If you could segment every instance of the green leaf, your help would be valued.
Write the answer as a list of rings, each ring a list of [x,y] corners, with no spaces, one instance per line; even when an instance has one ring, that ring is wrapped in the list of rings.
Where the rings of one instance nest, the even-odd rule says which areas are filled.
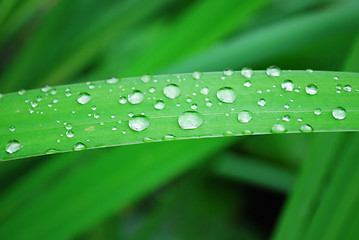
[[[358,121],[359,115],[357,102],[358,96],[358,73],[295,71],[283,71],[273,68],[266,71],[255,71],[250,79],[242,76],[241,72],[225,71],[221,73],[198,73],[173,75],[145,76],[140,78],[112,79],[90,83],[61,86],[55,88],[47,87],[40,90],[23,91],[4,95],[0,102],[0,108],[4,116],[0,121],[0,143],[3,149],[0,153],[0,159],[6,160],[45,154],[110,146],[202,137],[220,137],[226,135],[245,135],[254,134],[338,131],[359,131]]]

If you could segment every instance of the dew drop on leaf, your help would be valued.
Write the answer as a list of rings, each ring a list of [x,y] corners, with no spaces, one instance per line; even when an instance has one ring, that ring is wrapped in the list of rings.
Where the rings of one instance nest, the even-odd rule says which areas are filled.
[[[337,108],[332,111],[333,118],[334,117],[336,119],[341,120],[345,118],[346,116],[346,110],[344,108],[340,107]]]
[[[140,91],[138,90],[133,91],[129,96],[128,94],[128,101],[132,104],[138,104],[142,102],[144,98],[144,94]]]
[[[129,127],[133,130],[139,132],[143,131],[144,130],[150,126],[150,122],[148,118],[144,116],[134,116],[136,117],[132,117],[129,121]]]
[[[280,124],[274,124],[272,127],[271,131],[273,132],[271,133],[285,133],[287,131],[284,125]]]
[[[276,77],[280,76],[281,72],[281,69],[278,67],[274,66],[270,66],[270,67],[266,69],[266,73],[267,75],[272,77]]]
[[[315,115],[320,115],[321,113],[321,109],[317,108],[319,109],[315,109],[314,112]]]
[[[217,97],[221,102],[228,103],[233,103],[236,99],[237,96],[235,92],[232,88],[228,87],[226,87],[219,89],[217,92]]]
[[[45,151],[45,154],[53,154],[61,152],[60,151],[56,149],[52,148],[53,149],[49,149]]]
[[[313,132],[314,130],[311,125],[307,124],[303,125],[300,127],[300,132],[305,133]]]
[[[246,81],[244,84],[245,87],[251,87],[251,85],[252,85],[250,81]]]
[[[80,142],[79,142],[75,144],[73,148],[74,151],[78,151],[85,150],[87,148],[86,145]]]
[[[167,134],[169,135],[165,135],[163,138],[163,141],[170,141],[175,140],[175,136],[173,135]]]
[[[77,98],[77,102],[81,104],[86,104],[92,99],[91,95],[85,92],[82,92],[82,94],[81,92]]]
[[[119,79],[115,77],[113,77],[108,79],[105,81],[109,84],[114,84],[118,83]]]
[[[151,79],[151,75],[146,75],[148,74],[144,75],[141,77],[141,79],[144,83],[148,83]]]
[[[24,95],[26,92],[27,91],[23,89],[18,91],[18,95]]]
[[[19,142],[15,140],[12,140],[10,141],[6,144],[5,149],[7,153],[11,154],[16,152],[22,148],[22,146]]]
[[[231,69],[225,69],[227,70],[223,71],[223,74],[227,76],[229,76],[233,75],[234,71]]]
[[[202,125],[203,124],[203,120],[201,115],[197,112],[193,111],[187,111],[180,115],[178,119],[179,126],[183,129],[196,129]]]
[[[48,85],[46,85],[40,89],[42,90],[40,91],[45,92],[49,92],[47,91],[51,90],[52,87]]]
[[[197,71],[193,72],[192,75],[193,79],[198,80],[201,78],[202,73]]]
[[[127,99],[125,97],[121,97],[123,98],[120,98],[119,103],[123,104],[127,103]]]
[[[249,111],[240,111],[242,112],[238,113],[238,121],[244,123],[245,123],[249,122],[252,118],[252,117]]]
[[[309,84],[305,89],[307,94],[312,95],[313,95],[317,94],[318,90],[318,86],[317,88],[316,84]]]
[[[294,83],[290,80],[288,80],[284,81],[281,85],[282,89],[285,91],[293,91],[294,87]]]
[[[14,132],[16,130],[15,126],[11,126],[9,129],[9,131]]]
[[[158,100],[155,104],[155,106],[154,104],[155,109],[161,110],[165,107],[165,103],[161,100]]]
[[[248,79],[252,77],[253,73],[253,70],[250,68],[245,67],[245,69],[244,67],[241,71],[241,75],[246,78],[248,78]]]
[[[66,135],[69,139],[70,138],[74,137],[74,132],[70,131],[66,131]]]
[[[208,95],[209,93],[209,89],[207,87],[203,87],[200,91],[201,94],[204,95]]]
[[[175,99],[176,98],[180,95],[181,91],[179,87],[177,85],[173,84],[168,84],[170,85],[165,86],[163,90],[164,95],[169,98],[171,99]]]
[[[260,106],[265,106],[266,104],[266,100],[262,98],[263,99],[261,99],[256,103]]]

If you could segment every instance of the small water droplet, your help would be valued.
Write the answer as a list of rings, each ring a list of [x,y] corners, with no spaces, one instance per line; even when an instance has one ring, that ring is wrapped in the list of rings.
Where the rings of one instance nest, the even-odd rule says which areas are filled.
[[[175,136],[173,135],[167,134],[169,135],[165,135],[163,138],[163,141],[170,141],[175,140]]]
[[[206,101],[206,106],[210,108],[210,106],[211,108],[213,104],[211,103],[213,102],[208,101],[207,103]]]
[[[193,111],[187,111],[180,115],[178,119],[179,126],[183,129],[196,129],[202,125],[203,124],[203,120],[201,115],[197,112]]]
[[[123,98],[120,98],[119,103],[123,104],[127,103],[127,99],[125,97],[121,97]]]
[[[284,81],[281,85],[282,89],[285,91],[293,91],[294,87],[294,83],[290,80],[288,80]]]
[[[156,89],[153,87],[149,89],[150,94],[151,93],[154,93]]]
[[[321,113],[321,109],[317,108],[319,109],[315,109],[314,112],[315,115],[320,115]]]
[[[311,69],[307,69],[306,72],[309,73],[313,73],[313,70]]]
[[[129,95],[128,96],[128,101],[132,104],[138,104],[142,102],[144,98],[144,94],[140,91],[136,90],[134,91]]]
[[[43,92],[47,92],[52,89],[52,87],[48,85],[45,85],[45,86],[41,88],[42,93]]]
[[[66,131],[66,135],[69,139],[70,138],[74,137],[74,132],[70,131]]]
[[[208,95],[209,93],[209,89],[207,87],[203,87],[200,91],[201,94],[204,95]]]
[[[191,109],[196,110],[198,107],[198,105],[196,104],[192,104],[191,107]]]
[[[14,132],[16,130],[15,126],[11,126],[9,129],[9,131]]]
[[[272,133],[285,133],[287,131],[284,125],[280,124],[274,124],[272,127]]]
[[[201,77],[202,73],[197,71],[193,72],[192,75],[193,79],[199,80]]]
[[[170,85],[165,86],[163,90],[164,95],[169,98],[171,99],[175,99],[176,98],[180,95],[181,91],[179,87],[178,86],[174,84],[170,84]]]
[[[49,149],[45,151],[45,154],[53,154],[61,152],[60,151],[56,149],[52,149],[54,148],[50,149]]]
[[[286,115],[282,117],[282,120],[288,122],[290,121],[290,116],[288,115]]]
[[[344,85],[344,89],[343,87],[344,91],[348,92],[351,92],[352,90],[351,86],[347,85],[345,87]]]
[[[307,94],[312,95],[313,95],[317,94],[318,90],[318,86],[317,88],[316,84],[309,84],[305,89]]]
[[[114,84],[118,83],[119,79],[115,77],[113,77],[108,79],[105,81],[109,84]]]
[[[79,142],[75,144],[73,148],[74,151],[78,151],[85,150],[87,148],[86,145],[80,142]]]
[[[24,95],[26,92],[27,91],[23,89],[18,91],[18,95]]]
[[[251,85],[252,85],[250,81],[246,81],[244,84],[245,87],[251,87]]]
[[[228,103],[233,103],[236,99],[237,96],[235,92],[232,88],[228,87],[224,87],[224,88],[219,89],[217,93],[217,97],[221,102]]]
[[[281,73],[281,69],[275,66],[270,66],[270,67],[266,69],[266,73],[267,75],[272,77],[276,77],[280,76]]]
[[[70,90],[68,88],[65,93],[66,97],[70,97],[72,94]]]
[[[151,79],[151,75],[146,75],[148,74],[144,75],[141,77],[141,79],[144,83],[148,83]]]
[[[227,76],[229,76],[233,75],[234,71],[231,69],[225,69],[227,70],[223,71],[223,74]]]
[[[15,140],[12,140],[10,141],[6,144],[5,149],[7,153],[11,154],[16,152],[22,148],[22,146],[19,142]]]
[[[81,92],[77,98],[77,102],[81,104],[85,104],[89,102],[92,98],[91,95],[85,92],[82,92],[82,94]]]
[[[248,79],[252,77],[253,73],[253,70],[250,68],[245,67],[245,69],[244,67],[241,71],[241,75],[246,78],[248,78]]]
[[[308,124],[304,124],[306,125],[302,125],[300,128],[300,132],[305,133],[313,132],[315,130]]]
[[[154,104],[155,109],[161,110],[165,107],[165,103],[161,100],[158,100],[155,104],[155,106]]]
[[[265,106],[266,104],[266,100],[262,98],[263,99],[261,99],[256,103],[260,106]]]
[[[339,80],[339,78],[340,77],[336,76],[332,79],[337,80]]]
[[[245,123],[249,122],[252,118],[251,114],[249,113],[251,112],[244,110],[246,111],[240,111],[242,112],[238,113],[238,121],[244,123]]]
[[[144,130],[150,126],[150,122],[148,118],[144,116],[134,116],[136,117],[132,117],[129,121],[129,127],[133,130],[139,132],[143,131]]]
[[[252,135],[253,135],[253,131],[247,129],[243,131],[242,134],[243,135],[247,135],[245,136]]]
[[[336,119],[341,120],[345,118],[346,116],[346,110],[344,108],[340,107],[337,108],[332,111],[333,118],[334,117]]]

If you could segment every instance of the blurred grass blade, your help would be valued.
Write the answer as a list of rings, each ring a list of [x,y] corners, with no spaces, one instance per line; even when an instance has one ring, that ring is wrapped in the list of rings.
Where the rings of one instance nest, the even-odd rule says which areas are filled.
[[[359,27],[359,1],[350,1],[344,4],[336,4],[326,9],[304,14],[258,29],[246,33],[212,48],[189,59],[175,63],[171,66],[164,69],[160,72],[175,72],[179,69],[186,71],[194,71],[200,69],[204,71],[214,69],[219,70],[228,67],[248,66],[258,62],[258,59],[262,61],[282,55],[289,51],[294,50],[310,42],[333,36],[333,31],[337,34],[355,30]],[[210,59],[216,59],[215,63]]]
[[[249,158],[245,156],[241,156],[231,153],[223,153],[215,159],[212,167],[215,174],[220,176],[225,177],[236,180],[243,181],[276,191],[283,192],[288,192],[291,190],[294,180],[294,174],[287,169],[257,159]]]
[[[147,76],[141,78],[115,79],[84,84],[78,84],[53,88],[48,87],[41,90],[22,91],[4,95],[0,102],[0,108],[5,117],[0,120],[0,142],[3,148],[0,154],[0,159],[6,160],[30,156],[109,146],[141,143],[145,142],[204,137],[220,137],[224,135],[238,135],[280,133],[339,131],[358,131],[359,110],[357,105],[358,73],[285,71],[281,72],[277,69],[269,69],[275,76],[270,76],[262,71],[255,71],[250,81],[238,72],[226,71],[222,73],[202,73],[171,75]],[[338,84],[346,86],[339,95]],[[289,121],[295,118],[299,121]]]

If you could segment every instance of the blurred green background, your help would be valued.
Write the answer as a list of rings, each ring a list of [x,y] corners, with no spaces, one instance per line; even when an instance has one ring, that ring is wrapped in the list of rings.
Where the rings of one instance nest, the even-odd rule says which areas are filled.
[[[0,163],[0,239],[164,239],[168,240],[193,239],[357,239],[359,235],[359,136],[354,133],[315,133],[315,134],[230,137],[219,139],[202,139],[135,145],[24,159]],[[178,73],[196,71],[220,71],[226,68],[240,69],[244,67],[263,69],[275,64],[283,69],[305,69],[359,72],[359,1],[355,0],[171,0],[101,0],[26,0],[0,0],[0,93],[41,87],[47,84],[54,85],[105,79],[112,76],[121,77],[140,76],[144,74]]]

